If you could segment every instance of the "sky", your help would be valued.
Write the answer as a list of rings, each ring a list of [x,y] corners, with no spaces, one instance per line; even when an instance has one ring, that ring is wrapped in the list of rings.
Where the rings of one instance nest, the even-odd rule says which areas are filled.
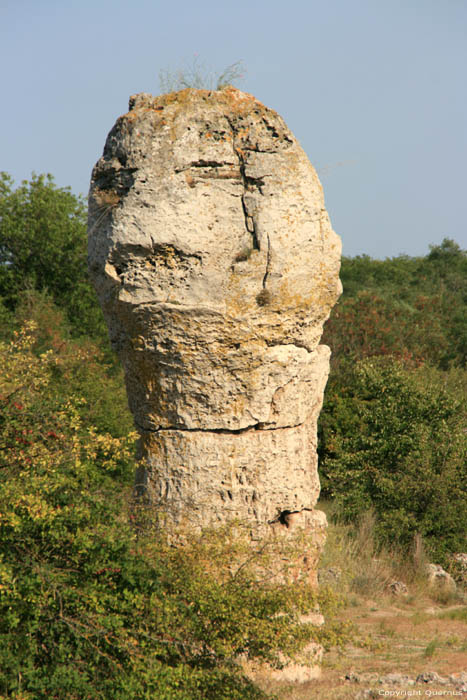
[[[280,113],[301,144],[321,178],[333,227],[342,239],[345,256],[366,255],[382,259],[399,255],[427,255],[430,244],[438,245],[446,236],[467,249],[467,0],[177,0],[0,0],[0,58],[1,62],[0,169],[10,173],[17,183],[34,173],[51,173],[59,187],[70,186],[74,193],[87,195],[92,167],[101,155],[106,137],[118,116],[127,111],[129,95],[139,92],[160,93],[159,72],[190,68],[195,60],[204,72],[218,74],[227,66],[241,60],[246,71],[243,79],[234,83]]]

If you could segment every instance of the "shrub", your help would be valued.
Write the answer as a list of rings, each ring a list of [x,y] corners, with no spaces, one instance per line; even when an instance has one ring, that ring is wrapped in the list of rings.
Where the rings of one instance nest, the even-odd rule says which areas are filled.
[[[9,333],[10,338],[15,327],[19,328],[32,323],[34,328],[32,343],[29,349],[33,355],[38,356],[50,350],[54,357],[53,367],[49,367],[50,373],[46,397],[76,395],[86,400],[79,405],[80,416],[89,424],[96,427],[99,432],[107,432],[116,437],[124,436],[132,430],[133,421],[128,409],[122,369],[108,346],[84,336],[74,338],[66,313],[56,305],[50,295],[44,291],[27,290],[19,295],[16,311]]]
[[[333,310],[324,332],[324,340],[333,350],[333,366],[337,368],[341,359],[350,358],[356,360],[375,355],[391,355],[414,365],[427,362],[444,369],[454,366],[465,366],[467,359],[467,325],[466,321],[467,281],[467,252],[450,239],[446,239],[438,246],[430,246],[431,250],[427,256],[418,258],[404,256],[383,260],[374,260],[366,255],[342,259],[341,275],[344,291],[342,298]]]
[[[135,436],[113,437],[88,424],[80,397],[59,395],[53,388],[54,372],[63,360],[56,348],[40,353],[34,353],[36,328],[31,322],[8,343],[0,342],[0,399],[2,408],[0,427],[0,696],[24,700],[77,699],[107,700],[137,698],[150,700],[242,699],[267,697],[240,673],[236,660],[239,655],[280,665],[279,651],[294,654],[311,639],[329,643],[339,641],[339,632],[300,624],[300,614],[314,608],[319,599],[307,586],[256,586],[249,555],[242,561],[241,541],[222,533],[207,534],[182,548],[169,547],[161,535],[144,525],[145,508],[133,510],[130,495],[133,471],[132,446]],[[324,596],[323,603],[333,604],[332,596]],[[240,561],[233,572],[232,562]]]
[[[51,175],[33,175],[30,181],[24,181],[14,190],[12,178],[3,172],[0,177],[0,295],[6,308],[15,311],[21,293],[27,290],[47,291],[53,299],[66,313],[74,333],[78,335],[87,333],[100,337],[105,335],[103,318],[88,278],[87,263],[86,209],[82,199],[73,195],[69,188],[58,188]]]
[[[442,384],[442,373],[422,367],[409,373],[400,362],[391,359],[373,358],[349,366],[330,381],[320,426],[320,449],[323,492],[336,500],[337,509],[344,520],[351,521],[367,510],[374,509],[377,519],[375,530],[380,543],[410,545],[416,533],[421,533],[431,555],[442,560],[448,552],[465,551],[467,524],[465,505],[467,477],[466,464],[467,435],[465,429],[465,401]]]

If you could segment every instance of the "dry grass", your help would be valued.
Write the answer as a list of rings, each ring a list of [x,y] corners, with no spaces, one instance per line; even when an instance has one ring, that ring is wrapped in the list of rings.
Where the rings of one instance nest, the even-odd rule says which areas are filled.
[[[401,604],[388,598],[368,600],[360,596],[353,606],[347,607],[341,614],[343,619],[349,619],[356,624],[359,631],[357,639],[343,651],[331,650],[324,655],[321,679],[300,685],[272,683],[264,684],[265,689],[276,694],[282,700],[337,700],[349,698],[355,699],[361,691],[374,686],[380,689],[387,686],[376,684],[376,678],[394,673],[416,678],[418,674],[433,670],[444,678],[467,668],[467,625],[465,621],[466,606],[445,609],[440,606],[433,606],[431,599],[418,599],[415,604]],[[350,674],[375,674],[375,682],[356,682],[345,680],[345,675]],[[451,618],[457,611],[464,619]],[[446,687],[429,684],[431,689]],[[400,691],[405,686],[396,686]]]
[[[348,527],[330,524],[327,543],[321,562],[322,571],[334,572],[327,583],[346,595],[346,607],[338,613],[338,618],[354,623],[358,631],[354,640],[343,650],[333,649],[325,653],[321,679],[300,685],[288,685],[269,682],[264,687],[282,700],[344,700],[363,697],[362,692],[369,688],[399,690],[420,690],[420,695],[426,697],[426,689],[418,684],[414,687],[376,685],[377,678],[395,673],[415,678],[422,672],[433,671],[444,677],[467,670],[467,599],[465,591],[459,590],[454,593],[428,587],[425,573],[426,559],[421,540],[416,540],[410,557],[404,557],[400,552],[379,550],[375,547],[373,535],[373,517],[368,513],[352,538]],[[387,584],[395,580],[404,581],[408,590],[407,594],[395,596],[389,592]],[[356,682],[344,679],[349,674],[374,674],[374,680]],[[447,688],[434,683],[427,686],[432,691]],[[449,685],[451,695],[455,689]]]
[[[420,601],[414,606],[400,606],[387,599],[376,601],[360,598],[358,605],[345,609],[343,616],[356,624],[359,630],[359,637],[342,652],[332,650],[325,654],[321,676],[319,680],[300,685],[269,684],[267,690],[277,693],[281,700],[337,700],[341,698],[356,698],[361,691],[371,687],[376,683],[366,682],[357,683],[344,679],[347,674],[375,674],[375,678],[395,673],[416,678],[418,674],[432,670],[444,677],[467,669],[467,626],[465,621],[443,617],[447,611],[440,608],[433,608],[429,599]],[[467,611],[465,607],[453,609]],[[430,684],[431,690],[439,686]],[[405,686],[396,686],[400,690]]]

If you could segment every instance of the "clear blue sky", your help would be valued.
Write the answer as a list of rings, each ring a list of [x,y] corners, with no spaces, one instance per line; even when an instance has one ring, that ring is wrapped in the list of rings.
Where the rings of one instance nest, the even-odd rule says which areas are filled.
[[[238,85],[280,113],[299,140],[321,176],[333,225],[342,238],[346,255],[366,254],[380,258],[401,254],[425,255],[430,243],[438,244],[447,236],[467,248],[467,78],[467,0],[177,0],[0,0],[0,42],[2,107],[0,113],[0,169],[9,172],[17,181],[30,178],[32,172],[51,172],[60,186],[69,185],[75,193],[87,193],[92,166],[102,153],[105,138],[116,118],[127,110],[128,96],[139,91],[159,93],[159,70],[177,68],[197,54],[207,69],[219,70],[241,58],[248,72]]]

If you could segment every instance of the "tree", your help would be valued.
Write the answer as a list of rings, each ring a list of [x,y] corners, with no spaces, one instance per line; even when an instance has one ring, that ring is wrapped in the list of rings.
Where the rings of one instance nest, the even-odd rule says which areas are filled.
[[[58,188],[51,175],[33,175],[30,181],[23,181],[17,189],[13,189],[13,180],[3,171],[0,175],[0,297],[7,309],[14,310],[23,291],[27,289],[47,290],[57,305],[65,310],[76,333],[103,334],[103,324],[101,313],[88,277],[86,243],[86,209],[83,200],[72,193],[69,188]]]
[[[426,362],[444,369],[454,366],[467,366],[467,252],[450,239],[444,239],[440,246],[430,246],[430,253],[424,257],[400,256],[382,261],[363,256],[343,258],[341,272],[344,292],[325,327],[324,340],[333,349],[333,364],[336,368],[343,357],[356,358],[379,355],[392,355],[415,364]]]
[[[390,358],[370,358],[349,366],[345,375],[330,380],[320,426],[321,435],[320,450],[323,492],[335,499],[339,514],[347,521],[353,521],[366,510],[373,508],[377,516],[376,532],[381,542],[409,545],[417,532],[424,537],[433,556],[440,560],[449,552],[465,551],[467,524],[465,505],[467,494],[467,435],[465,431],[465,372],[456,368],[449,373],[425,367],[407,370],[402,363]]]

